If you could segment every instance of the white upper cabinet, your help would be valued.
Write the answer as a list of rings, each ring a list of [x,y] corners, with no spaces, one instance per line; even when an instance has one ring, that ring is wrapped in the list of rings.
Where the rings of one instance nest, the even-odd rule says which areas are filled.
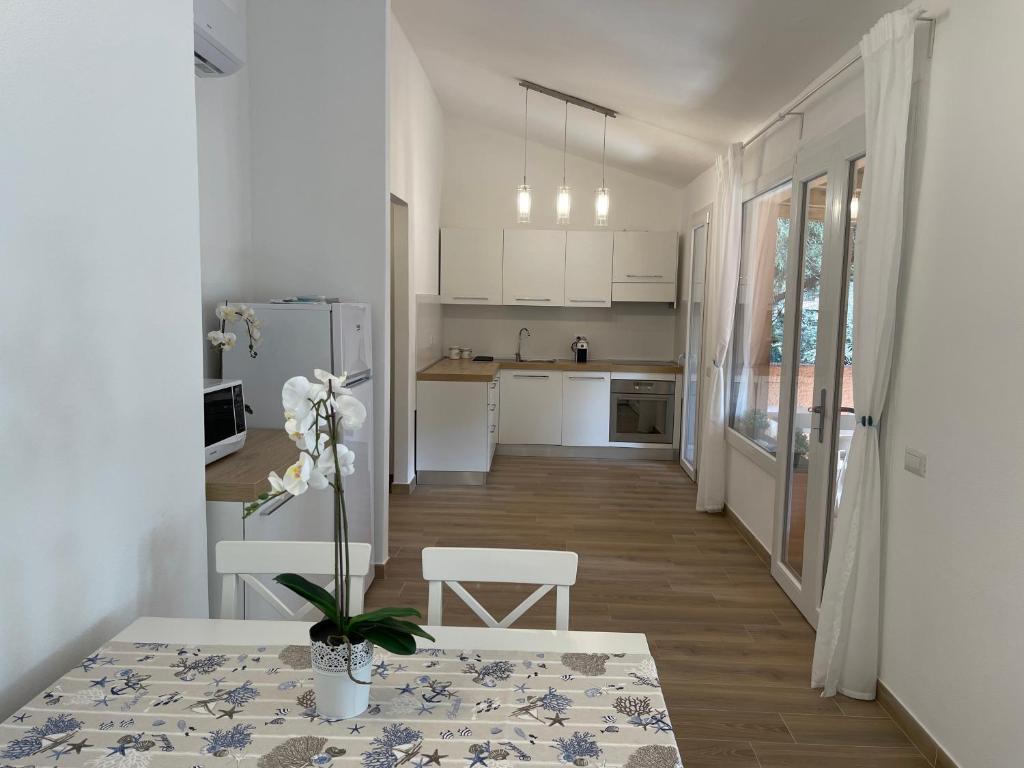
[[[626,231],[615,231],[614,236],[613,283],[676,283],[678,258],[678,236],[676,232]]]
[[[613,254],[613,233],[608,231],[566,231],[564,305],[570,307],[611,307],[612,294],[611,285]]]
[[[498,229],[476,229],[442,228],[440,246],[441,270],[441,303],[460,304],[502,304],[502,232]]]
[[[507,305],[530,306],[562,306],[564,302],[566,238],[566,231],[550,230],[506,229],[504,233],[504,256],[502,262],[502,285],[503,303]]]

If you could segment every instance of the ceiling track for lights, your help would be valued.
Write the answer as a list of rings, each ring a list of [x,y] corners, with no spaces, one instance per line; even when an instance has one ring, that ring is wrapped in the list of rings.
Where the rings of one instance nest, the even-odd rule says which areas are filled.
[[[604,115],[613,118],[617,117],[618,113],[614,110],[551,88],[546,87],[526,80],[519,80],[519,85],[528,90],[532,90],[548,96]]]

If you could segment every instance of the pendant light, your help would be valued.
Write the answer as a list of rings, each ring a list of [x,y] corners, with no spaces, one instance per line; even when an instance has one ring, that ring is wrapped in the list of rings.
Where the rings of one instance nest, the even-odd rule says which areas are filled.
[[[517,211],[517,219],[518,223],[529,223],[532,205],[531,187],[526,183],[527,157],[527,145],[528,103],[529,89],[525,89],[524,116],[524,165],[523,182],[517,189],[516,203]]]
[[[566,184],[566,157],[567,135],[567,123],[568,101],[565,104],[565,119],[563,133],[563,175],[562,184],[559,188],[556,200],[556,205],[557,223],[562,224],[569,224],[571,205],[571,196],[570,189]]]
[[[598,226],[607,226],[610,203],[609,193],[605,183],[606,142],[607,130],[607,114],[604,117],[604,125],[602,151],[602,182],[600,187],[596,190],[595,205],[595,224]]]

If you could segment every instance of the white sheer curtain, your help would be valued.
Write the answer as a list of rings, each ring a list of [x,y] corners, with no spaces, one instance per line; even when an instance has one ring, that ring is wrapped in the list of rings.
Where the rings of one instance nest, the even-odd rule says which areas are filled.
[[[853,388],[857,422],[849,451],[820,612],[812,671],[812,687],[821,687],[826,697],[838,692],[859,699],[874,698],[877,683],[880,586],[881,479],[878,432],[890,376],[902,242],[906,148],[913,67],[914,9],[905,9],[885,15],[863,39],[860,48],[864,63],[867,165],[858,221],[855,287]]]
[[[767,368],[769,364],[772,335],[772,320],[776,250],[780,212],[777,196],[773,191],[747,202],[745,209],[747,223],[743,233],[737,306],[743,305],[743,326],[733,328],[734,346],[740,353],[734,357],[732,376],[736,390],[736,415],[747,414],[749,410],[764,406],[755,396],[761,386],[768,384]]]
[[[725,434],[726,416],[725,407],[726,387],[724,367],[732,334],[740,254],[742,192],[742,144],[736,143],[730,146],[727,154],[716,159],[716,191],[714,210],[717,224],[712,226],[712,250],[706,273],[706,330],[703,359],[712,361],[710,372],[711,381],[705,382],[707,395],[702,402],[700,424],[700,457],[696,509],[706,511],[721,511],[725,498]]]

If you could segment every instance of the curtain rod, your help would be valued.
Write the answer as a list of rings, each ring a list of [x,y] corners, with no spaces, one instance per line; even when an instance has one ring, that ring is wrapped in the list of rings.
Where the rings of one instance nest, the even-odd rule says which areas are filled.
[[[518,84],[528,90],[532,90],[562,101],[597,112],[611,118],[617,118],[617,112],[611,109],[601,106],[589,101],[525,80],[520,80]]]
[[[861,60],[863,56],[859,54],[808,92],[791,103],[782,111],[742,144],[744,149],[788,117],[803,114],[794,110],[806,102]],[[929,23],[928,59],[932,57],[933,50],[936,18],[922,14],[915,17],[915,21]]]

